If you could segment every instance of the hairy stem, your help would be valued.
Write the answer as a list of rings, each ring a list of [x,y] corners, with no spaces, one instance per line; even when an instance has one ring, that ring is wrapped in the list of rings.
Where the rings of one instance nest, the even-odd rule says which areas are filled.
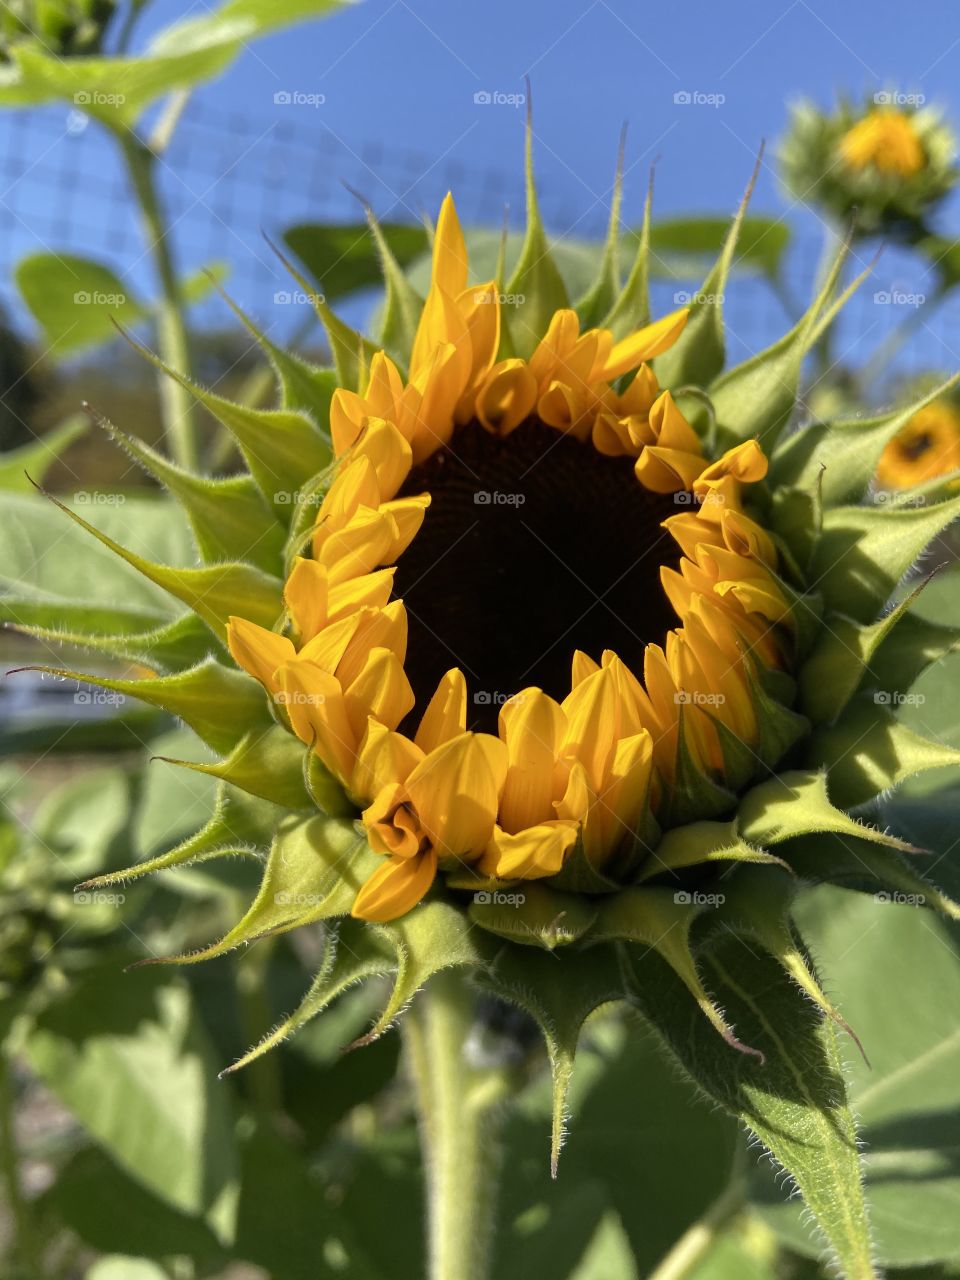
[[[474,1014],[472,994],[461,971],[451,970],[435,975],[402,1021],[417,1105],[427,1185],[428,1280],[489,1280],[495,1220],[497,1185],[501,1154],[500,1135],[508,1084],[505,1072],[471,1065],[463,1052]]]
[[[163,361],[181,375],[190,377],[191,367],[189,339],[184,319],[182,295],[173,260],[170,241],[162,212],[155,181],[156,154],[131,132],[117,133],[143,222],[149,250],[154,262],[160,286],[160,298],[158,310],[158,344]],[[195,469],[198,461],[195,405],[191,392],[162,371],[158,375],[165,430],[169,437],[171,456],[183,467]]]
[[[650,1275],[649,1280],[681,1280],[690,1275],[742,1212],[746,1204],[745,1149],[741,1142],[735,1149],[733,1166],[727,1186],[705,1211],[676,1242]]]

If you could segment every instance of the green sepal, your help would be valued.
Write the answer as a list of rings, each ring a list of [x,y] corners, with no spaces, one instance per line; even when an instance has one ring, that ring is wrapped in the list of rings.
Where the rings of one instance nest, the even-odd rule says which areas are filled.
[[[826,772],[809,770],[783,773],[760,784],[741,797],[736,822],[737,830],[744,839],[764,846],[776,845],[800,836],[828,833],[851,836],[901,850],[914,851],[913,846],[859,822],[833,804],[828,795]]]
[[[282,587],[279,580],[248,564],[233,562],[197,568],[177,569],[148,560],[127,549],[91,524],[52,495],[45,493],[46,497],[78,524],[145,577],[184,603],[208,625],[221,642],[225,643],[227,622],[230,615],[240,616],[268,628],[273,626],[282,611]]]
[[[198,831],[170,850],[121,870],[94,877],[80,884],[78,889],[92,889],[129,882],[172,867],[224,857],[256,857],[268,850],[272,833],[283,814],[280,809],[261,800],[253,800],[222,785],[218,792],[215,810],[208,822]],[[265,809],[271,815],[270,834],[265,838]]]
[[[350,821],[317,817],[307,819],[291,817],[281,824],[270,851],[260,888],[247,913],[221,940],[197,952],[142,963],[191,964],[201,962],[268,935],[275,935],[319,921],[348,913],[360,887],[380,862]]]
[[[759,740],[755,747],[757,757],[770,768],[774,768],[793,747],[809,733],[810,725],[806,717],[786,706],[777,699],[769,695],[762,679],[748,667],[747,674],[751,700],[757,713]]]
[[[405,367],[409,361],[423,306],[423,300],[416,291],[394,254],[370,206],[364,203],[365,213],[380,260],[385,292],[379,340],[382,347]]]
[[[735,807],[734,794],[707,775],[695,762],[686,740],[685,719],[685,707],[681,705],[680,709],[675,774],[669,793],[667,812],[663,824],[670,827],[683,825],[699,818],[709,818],[729,811]]]
[[[296,505],[300,490],[317,472],[327,467],[332,459],[331,445],[328,437],[308,415],[298,410],[255,408],[236,403],[205,388],[179,373],[146,348],[128,337],[133,346],[159,369],[179,383],[230,432],[236,441],[260,492],[278,517],[289,517],[291,507]]]
[[[396,952],[387,939],[363,923],[346,918],[330,926],[327,933],[322,964],[300,1005],[266,1036],[220,1075],[226,1076],[243,1068],[290,1037],[327,1008],[349,988],[370,978],[385,976],[395,971],[397,964]]]
[[[521,885],[509,890],[476,893],[467,913],[471,922],[489,932],[513,942],[529,946],[538,946],[551,950],[573,943],[588,933],[596,918],[596,910],[590,900],[578,894],[564,893],[536,881],[526,881]]]
[[[828,617],[817,642],[799,673],[800,702],[805,713],[813,724],[834,723],[862,684],[872,673],[873,658],[884,642],[905,619],[906,615],[926,583],[922,583],[877,623],[864,626],[840,614],[833,614]]]
[[[478,971],[477,982],[504,1000],[525,1010],[536,1022],[544,1037],[551,1069],[553,1088],[551,1152],[551,1174],[556,1177],[560,1152],[565,1135],[566,1104],[580,1032],[588,1017],[601,1006],[624,998],[623,981],[614,949],[608,946],[594,946],[586,950],[572,949],[548,953],[530,948],[521,949],[507,945],[500,951],[490,969]]]
[[[823,505],[820,490],[815,488],[808,492],[799,489],[779,488],[774,491],[769,513],[770,530],[781,547],[785,547],[792,559],[806,576],[815,553],[823,518]]]
[[[293,510],[284,552],[283,566],[284,578],[289,577],[297,557],[308,555],[316,523],[317,513],[329,486],[335,475],[335,468],[332,466],[314,476],[300,491],[299,501]]]
[[[284,349],[271,342],[218,283],[214,282],[218,292],[240,322],[263,350],[276,376],[281,395],[280,408],[305,413],[326,433],[331,399],[338,385],[336,370],[312,363],[296,352]]]
[[[170,763],[209,775],[229,784],[250,795],[260,797],[287,809],[313,808],[314,802],[304,783],[303,758],[304,746],[283,727],[273,724],[266,728],[250,732],[239,741],[224,760],[212,763],[177,760],[161,757]]]
[[[615,340],[619,340],[650,323],[649,276],[650,239],[653,192],[653,170],[651,169],[640,232],[633,264],[627,279],[609,314],[603,320],[602,327],[611,330]]]
[[[704,388],[721,373],[725,363],[725,339],[723,313],[724,296],[733,263],[740,232],[754,188],[762,160],[761,150],[739,207],[732,221],[717,262],[707,275],[692,304],[686,325],[677,342],[656,360],[657,377],[662,386],[678,386],[689,383]]]
[[[815,972],[797,938],[791,925],[791,907],[799,888],[797,877],[782,870],[766,869],[762,871],[743,869],[723,882],[724,901],[716,911],[718,925],[739,937],[748,938],[758,943],[774,958],[797,985],[819,1008],[853,1039],[865,1060],[866,1056],[859,1038],[823,991]]]
[[[87,430],[88,422],[86,415],[76,414],[49,430],[40,438],[15,449],[0,453],[0,491],[28,493],[32,490],[33,482],[42,482],[49,469],[58,461],[61,454]]]
[[[635,994],[636,978],[633,962],[637,954],[652,949],[660,955],[681,980],[714,1030],[732,1047],[743,1053],[762,1058],[762,1054],[739,1040],[719,1007],[706,991],[696,965],[690,941],[690,929],[699,914],[722,898],[722,894],[693,894],[688,891],[656,886],[626,889],[616,897],[599,902],[597,920],[591,932],[591,941],[640,944],[623,949],[622,955],[624,976],[629,994]]]
[[[869,269],[860,275],[835,302],[830,302],[847,256],[850,244],[844,243],[839,249],[820,291],[803,317],[786,335],[760,353],[720,375],[708,388],[717,417],[722,444],[726,445],[756,437],[768,452],[795,409],[804,358],[840,307],[868,274]]]
[[[278,572],[281,562],[285,532],[249,475],[212,478],[196,475],[172,463],[148,445],[126,434],[100,415],[95,420],[147,473],[159,481],[179,503],[188,518],[201,559],[208,564],[229,560],[248,561],[270,573]]]
[[[803,489],[821,487],[824,500],[831,505],[859,501],[869,488],[885,445],[906,426],[914,415],[929,404],[952,391],[960,379],[958,373],[907,406],[872,416],[843,419],[827,423],[813,422],[793,434],[774,449],[770,463],[770,480],[775,487],[792,486]]]
[[[320,811],[330,817],[347,817],[356,815],[357,806],[352,803],[341,784],[323,764],[313,749],[309,747],[303,750],[302,766],[304,787],[309,797]]]
[[[619,251],[620,239],[620,216],[622,201],[625,136],[621,133],[621,138],[610,205],[607,235],[602,250],[596,279],[585,294],[574,304],[583,330],[596,327],[611,310],[620,293]]]
[[[747,842],[738,831],[736,819],[729,822],[700,821],[669,830],[663,836],[637,879],[642,882],[690,867],[715,863],[756,863],[771,864],[787,867],[783,860]]]
[[[808,749],[811,762],[827,769],[831,793],[839,807],[850,809],[863,804],[915,774],[936,768],[960,765],[960,750],[923,738],[899,722],[886,706],[857,699],[852,702],[836,725],[819,729],[813,736]]]
[[[753,777],[756,771],[757,759],[754,749],[736,734],[716,715],[706,707],[700,708],[709,718],[719,739],[723,760],[723,777],[729,789],[737,791]]]
[[[167,672],[176,671],[202,662],[210,653],[212,644],[208,628],[193,614],[184,614],[170,622],[148,630],[106,634],[24,623],[7,623],[8,629],[48,642],[103,654]],[[45,617],[63,615],[64,611],[60,606],[41,606],[35,611],[18,603],[16,613],[22,614],[26,612]]]
[[[960,628],[951,627],[932,622],[915,614],[909,613],[900,619],[893,631],[883,639],[870,661],[870,674],[874,685],[890,694],[906,692],[920,675],[932,664],[960,647]]]
[[[890,509],[884,507],[848,506],[829,508],[824,513],[823,529],[814,558],[812,572],[828,605],[860,622],[872,622],[889,598],[900,579],[934,538],[960,514],[960,496],[930,506]]]
[[[789,851],[790,860],[799,874],[812,880],[838,884],[856,888],[864,884],[884,886],[879,894],[874,894],[879,904],[897,902],[900,894],[912,906],[929,906],[951,920],[960,920],[960,905],[914,869],[917,863],[896,850],[849,838],[815,839],[807,838]]]
[[[378,349],[358,332],[349,326],[337,316],[307,278],[267,236],[267,241],[291,275],[311,301],[328,339],[336,370],[338,386],[358,392],[362,391],[364,375]]]
[[[21,669],[43,672],[65,680],[74,680],[139,700],[179,718],[216,751],[229,751],[252,727],[268,723],[269,717],[260,686],[247,675],[208,658],[197,666],[181,672],[160,676],[147,676],[134,679],[79,672],[64,668],[36,665]]]
[[[722,933],[701,959],[709,981],[744,1034],[764,1050],[763,1066],[724,1049],[687,997],[682,984],[654,950],[639,951],[632,964],[636,975],[631,1002],[660,1036],[695,1085],[749,1128],[793,1181],[845,1275],[858,1280],[875,1280],[855,1122],[847,1101],[837,1029],[797,987],[771,955]]]
[[[622,884],[609,878],[591,862],[586,853],[581,832],[558,873],[545,879],[544,883],[550,887],[564,892],[585,894],[618,892]]]
[[[528,98],[525,150],[526,198],[526,232],[518,261],[505,291],[525,300],[514,307],[508,321],[504,316],[503,325],[509,332],[510,347],[517,356],[528,358],[545,333],[554,313],[569,306],[566,287],[551,255],[540,213],[533,170],[532,127],[531,109]]]

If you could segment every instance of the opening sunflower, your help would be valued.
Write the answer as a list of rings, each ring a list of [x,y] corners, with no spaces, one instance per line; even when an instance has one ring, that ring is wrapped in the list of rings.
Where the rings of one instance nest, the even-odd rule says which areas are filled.
[[[557,877],[575,856],[614,880],[633,871],[652,852],[642,833],[678,820],[677,775],[690,767],[723,789],[740,786],[764,764],[756,687],[764,671],[789,665],[794,624],[772,537],[746,510],[750,489],[767,474],[767,458],[753,439],[712,458],[648,362],[671,347],[683,330],[688,312],[681,309],[618,340],[604,328],[582,329],[574,309],[558,309],[528,359],[501,355],[501,306],[495,282],[470,287],[466,246],[451,197],[446,198],[436,230],[431,287],[416,332],[407,379],[383,351],[373,357],[363,394],[340,388],[330,406],[335,469],[311,535],[312,558],[298,557],[286,584],[288,635],[231,617],[228,635],[233,658],[267,687],[291,727],[360,805],[371,846],[384,860],[357,895],[352,914],[370,920],[391,920],[416,906],[441,872],[464,888],[464,872],[500,881]]]

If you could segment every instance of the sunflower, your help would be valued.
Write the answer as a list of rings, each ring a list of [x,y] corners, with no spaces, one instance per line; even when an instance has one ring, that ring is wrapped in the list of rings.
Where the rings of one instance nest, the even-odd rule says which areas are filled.
[[[750,190],[692,307],[651,321],[647,291],[651,198],[627,278],[620,273],[619,187],[594,286],[572,304],[545,237],[528,161],[528,228],[512,273],[475,283],[452,197],[439,211],[428,296],[419,298],[371,216],[387,288],[379,343],[353,332],[302,277],[328,333],[336,368],[324,370],[276,346],[239,312],[276,370],[282,399],[277,409],[248,409],[190,383],[193,392],[233,435],[249,471],[222,479],[190,475],[109,423],[104,427],[177,497],[191,521],[201,563],[178,569],[137,556],[64,506],[70,517],[187,607],[182,619],[158,632],[109,636],[30,625],[28,631],[137,662],[141,677],[80,677],[177,714],[217,753],[213,763],[173,762],[219,779],[219,806],[207,826],[167,853],[90,883],[108,884],[200,859],[243,856],[263,863],[261,887],[242,919],[217,943],[169,962],[191,965],[257,939],[324,922],[324,960],[301,1004],[235,1067],[276,1046],[358,981],[389,974],[393,985],[366,1043],[456,970],[530,1014],[542,1031],[554,1075],[553,1162],[559,1154],[574,1056],[582,1025],[595,1009],[618,999],[638,1008],[712,1097],[741,1116],[789,1169],[827,1233],[834,1196],[821,1171],[807,1176],[787,1128],[717,1084],[729,1062],[777,1060],[801,1037],[812,1097],[827,1077],[822,1037],[846,1026],[791,925],[791,902],[805,879],[909,893],[954,918],[960,909],[915,870],[912,846],[872,822],[874,799],[915,772],[960,763],[960,751],[920,738],[896,720],[894,695],[958,641],[955,632],[918,619],[897,586],[917,557],[960,511],[960,498],[896,508],[868,500],[882,451],[944,388],[885,414],[800,424],[795,413],[804,361],[857,283],[840,293],[844,245],[806,313],[789,333],[742,364],[726,368],[723,305]]]
[[[915,414],[906,425],[886,446],[881,456],[877,470],[877,483],[882,489],[893,490],[906,489],[933,481],[960,469],[960,410],[947,398],[938,398]]]
[[[383,351],[374,355],[363,394],[337,389],[330,409],[335,474],[319,509],[309,558],[298,558],[284,590],[293,638],[232,617],[227,632],[232,655],[284,708],[292,731],[313,749],[358,805],[371,848],[383,859],[352,904],[354,916],[384,922],[411,910],[444,872],[513,881],[560,876],[578,846],[592,869],[628,876],[646,851],[636,833],[671,821],[681,734],[688,763],[721,785],[740,786],[763,765],[759,716],[750,690],[763,671],[789,668],[794,627],[772,537],[745,511],[745,496],[768,472],[764,450],[751,439],[709,460],[696,433],[648,363],[676,343],[688,318],[684,309],[616,340],[608,328],[582,329],[575,309],[558,309],[528,359],[502,356],[497,282],[468,285],[468,255],[452,198],[446,198],[436,230],[431,287],[418,325],[406,380]]]
[[[788,129],[780,145],[779,157],[784,184],[795,199],[820,205],[829,213],[845,223],[854,217],[858,233],[868,235],[880,233],[913,243],[929,233],[927,223],[932,212],[956,181],[956,139],[935,108],[924,105],[923,97],[887,90],[874,95],[859,106],[843,99],[831,113],[824,113],[811,103],[803,101],[792,108]]]

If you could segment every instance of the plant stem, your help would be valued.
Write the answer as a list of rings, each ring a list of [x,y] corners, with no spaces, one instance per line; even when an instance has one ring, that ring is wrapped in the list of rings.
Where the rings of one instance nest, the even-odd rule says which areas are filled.
[[[497,1182],[501,1157],[500,1134],[508,1085],[505,1072],[474,1067],[463,1054],[473,1015],[473,996],[460,970],[446,970],[433,977],[403,1019],[402,1025],[416,1099],[426,1175],[428,1209],[427,1222],[429,1280],[485,1280],[489,1277],[496,1208]]]
[[[690,1275],[742,1211],[746,1202],[746,1192],[744,1172],[744,1149],[742,1143],[735,1149],[733,1169],[728,1184],[697,1221],[693,1223],[676,1242],[650,1275],[648,1280],[681,1280]]]
[[[150,251],[157,271],[161,294],[158,309],[158,338],[160,354],[164,362],[181,375],[189,377],[191,370],[190,347],[183,312],[183,300],[155,182],[156,157],[153,151],[130,131],[116,133],[140,210]],[[170,452],[175,461],[185,468],[195,469],[198,461],[194,400],[189,390],[160,370],[159,383],[165,428],[170,440]]]
[[[5,1053],[0,1052],[0,1175],[14,1227],[14,1251],[18,1261],[39,1279],[43,1273],[42,1251],[34,1229],[29,1203],[23,1194],[14,1126],[14,1090],[10,1062]]]

